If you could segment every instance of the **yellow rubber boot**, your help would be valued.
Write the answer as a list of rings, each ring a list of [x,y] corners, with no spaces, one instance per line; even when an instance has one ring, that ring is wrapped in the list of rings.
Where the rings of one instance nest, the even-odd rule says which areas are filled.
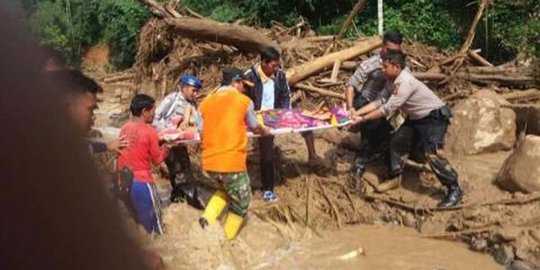
[[[230,212],[227,216],[224,226],[226,236],[227,240],[231,240],[235,238],[237,235],[242,225],[244,219],[243,217],[236,214]]]
[[[219,191],[214,192],[208,204],[203,213],[202,217],[206,220],[209,225],[213,225],[216,221],[219,216],[226,206],[227,204],[228,198],[227,194],[223,191],[221,190],[217,190]]]

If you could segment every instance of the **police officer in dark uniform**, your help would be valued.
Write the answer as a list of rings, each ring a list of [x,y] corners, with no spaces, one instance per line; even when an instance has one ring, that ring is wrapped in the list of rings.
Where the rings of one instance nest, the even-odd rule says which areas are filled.
[[[393,31],[387,31],[383,37],[383,47],[380,53],[377,53],[361,63],[347,83],[345,94],[347,106],[350,116],[354,115],[354,111],[377,99],[386,84],[386,79],[383,73],[381,55],[388,50],[401,50],[402,37],[400,33]],[[381,118],[359,126],[356,130],[360,130],[362,138],[354,164],[351,170],[351,176],[357,179],[362,176],[365,171],[367,164],[375,160],[383,151],[384,146],[388,144],[393,127],[389,123],[386,118]]]
[[[401,157],[409,152],[412,146],[419,147],[442,185],[447,188],[446,196],[439,202],[438,207],[450,207],[459,203],[463,196],[463,192],[458,183],[458,175],[442,153],[444,138],[451,115],[451,111],[442,100],[435,95],[427,86],[412,76],[411,72],[404,72],[405,64],[405,55],[399,51],[389,51],[383,57],[383,71],[388,81],[380,97],[359,110],[353,123],[360,124],[387,116],[399,109],[407,115],[406,121],[395,133],[391,140],[389,151],[390,175],[395,178],[399,177],[403,171],[403,162]]]

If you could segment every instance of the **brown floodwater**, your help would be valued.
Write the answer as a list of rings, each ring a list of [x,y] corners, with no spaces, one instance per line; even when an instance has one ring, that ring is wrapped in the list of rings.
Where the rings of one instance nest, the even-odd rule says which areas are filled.
[[[491,256],[474,252],[468,249],[466,245],[456,242],[452,242],[422,238],[415,230],[398,227],[360,225],[330,232],[323,232],[323,237],[314,236],[308,241],[291,244],[288,252],[278,251],[276,254],[257,264],[250,266],[251,269],[399,269],[403,270],[412,269],[419,270],[423,269],[430,270],[447,269],[505,269],[497,264]],[[366,253],[349,259],[340,259],[340,257],[360,248]]]
[[[490,255],[473,252],[463,243],[424,238],[415,230],[402,227],[378,225],[355,225],[332,231],[322,231],[319,236],[299,225],[286,226],[286,230],[292,237],[286,238],[270,224],[251,215],[246,226],[242,229],[236,241],[225,241],[223,227],[218,223],[209,227],[205,230],[201,229],[197,222],[200,212],[184,204],[173,204],[164,209],[164,219],[166,234],[162,236],[142,237],[146,245],[160,254],[169,269],[402,269],[428,270],[475,269],[503,269]],[[339,257],[360,249],[364,250],[364,254],[344,259]]]

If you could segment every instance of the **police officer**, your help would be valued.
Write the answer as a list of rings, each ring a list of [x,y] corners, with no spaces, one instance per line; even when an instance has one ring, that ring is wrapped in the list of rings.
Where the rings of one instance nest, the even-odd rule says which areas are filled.
[[[195,99],[197,92],[203,87],[200,81],[197,77],[190,75],[184,75],[179,78],[179,83],[175,90],[166,96],[156,109],[153,125],[159,132],[169,129],[176,129],[184,131],[189,127],[195,127],[200,130],[201,126],[200,119]],[[165,160],[169,173],[169,179],[173,188],[176,186],[176,179],[178,174],[182,173],[185,181],[190,182],[195,180],[193,174],[191,167],[191,163],[187,147],[184,145],[180,144],[170,149],[171,151]]]
[[[350,116],[354,115],[354,111],[377,99],[385,85],[386,80],[382,71],[382,64],[381,55],[388,50],[401,50],[402,37],[400,33],[395,31],[387,31],[383,37],[383,46],[382,50],[361,63],[347,83],[346,86],[345,97]],[[393,129],[386,118],[381,118],[364,124],[359,127],[362,137],[362,141],[359,148],[355,162],[351,170],[351,176],[358,179],[365,171],[366,165],[375,159],[390,139],[390,135]]]
[[[389,152],[390,176],[396,178],[403,172],[403,163],[401,156],[408,153],[412,145],[420,147],[424,156],[439,180],[447,189],[446,196],[439,202],[438,207],[449,207],[458,204],[463,196],[463,192],[458,183],[458,174],[451,166],[448,161],[442,154],[443,141],[451,115],[450,110],[441,99],[436,96],[427,86],[415,78],[408,72],[403,72],[405,65],[405,55],[398,51],[389,51],[383,57],[382,69],[388,82],[379,98],[360,109],[354,119],[354,124],[360,124],[387,116],[399,109],[407,115],[406,121],[396,132],[391,140]]]

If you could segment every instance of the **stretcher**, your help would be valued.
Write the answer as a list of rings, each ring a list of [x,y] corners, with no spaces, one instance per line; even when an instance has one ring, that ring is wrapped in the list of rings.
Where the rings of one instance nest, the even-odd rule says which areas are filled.
[[[347,116],[346,111],[340,107],[335,107],[330,110],[326,110],[315,112],[311,112],[295,109],[269,110],[257,112],[257,118],[260,124],[267,127],[272,135],[282,135],[294,133],[298,133],[343,127],[348,125],[352,122]],[[168,130],[160,133],[160,139],[172,144],[189,144],[200,143],[200,135],[196,132],[181,132],[173,130]],[[106,128],[97,128],[103,133],[110,135],[114,134],[118,137],[120,129],[108,127]],[[261,136],[248,131],[248,137],[255,138]]]

